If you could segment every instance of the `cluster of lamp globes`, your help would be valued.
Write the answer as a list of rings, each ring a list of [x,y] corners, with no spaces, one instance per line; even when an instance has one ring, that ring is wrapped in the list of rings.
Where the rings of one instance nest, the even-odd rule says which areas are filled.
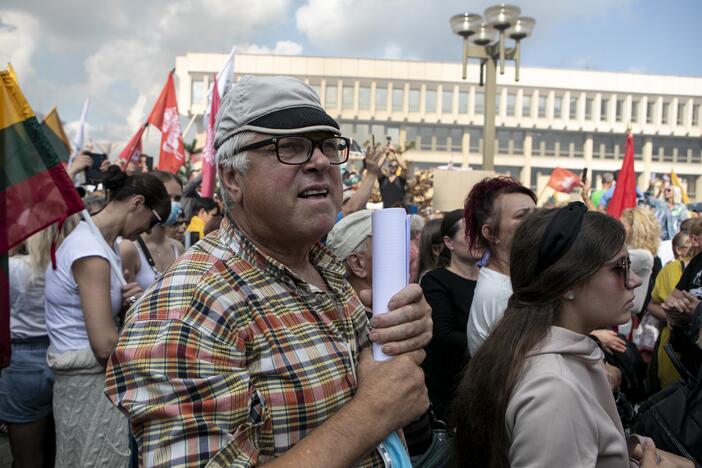
[[[463,78],[466,79],[466,71],[469,41],[479,46],[488,47],[492,46],[499,40],[499,58],[500,74],[504,74],[505,48],[505,36],[515,40],[513,55],[517,64],[516,73],[518,82],[518,66],[520,41],[530,35],[535,25],[535,20],[530,17],[522,17],[520,8],[514,5],[498,4],[487,8],[484,12],[484,19],[480,14],[466,13],[454,15],[450,20],[450,24],[454,33],[464,38],[464,67]]]

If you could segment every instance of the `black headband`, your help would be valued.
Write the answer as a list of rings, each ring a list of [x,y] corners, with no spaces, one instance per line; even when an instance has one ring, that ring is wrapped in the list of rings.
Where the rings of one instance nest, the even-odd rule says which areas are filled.
[[[566,253],[576,239],[581,227],[584,215],[587,211],[587,207],[581,202],[571,202],[567,206],[557,209],[555,214],[549,223],[543,236],[540,242],[537,264],[537,274],[552,265]]]

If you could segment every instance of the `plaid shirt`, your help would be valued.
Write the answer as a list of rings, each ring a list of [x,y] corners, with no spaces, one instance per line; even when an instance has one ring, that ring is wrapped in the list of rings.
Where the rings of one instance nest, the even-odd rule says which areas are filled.
[[[264,255],[227,220],[218,232],[205,238],[178,259],[132,308],[107,369],[106,395],[130,417],[132,430],[140,449],[140,466],[180,466],[249,467],[282,455],[351,400],[357,386],[354,370],[360,349],[367,345],[367,320],[363,307],[344,277],[344,267],[323,247],[315,245],[309,257],[324,279],[330,292],[319,290],[276,261]],[[384,466],[376,449],[363,459],[360,466]]]

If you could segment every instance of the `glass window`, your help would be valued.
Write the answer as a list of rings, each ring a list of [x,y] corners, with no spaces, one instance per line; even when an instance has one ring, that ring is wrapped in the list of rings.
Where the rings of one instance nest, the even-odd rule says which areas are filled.
[[[359,109],[366,110],[370,109],[370,87],[364,86],[359,87]]]
[[[497,130],[496,134],[497,144],[497,149],[498,153],[505,154],[509,154],[509,144],[511,132],[507,130]]]
[[[692,126],[697,126],[699,125],[700,105],[701,104],[693,104],[692,119],[692,123],[691,121]]]
[[[646,110],[646,123],[652,123],[654,122],[654,118],[655,102],[649,99],[647,103]]]
[[[471,128],[468,130],[469,136],[469,152],[476,153],[480,152],[482,136],[482,128]]]
[[[608,119],[608,109],[609,101],[603,97],[601,100],[600,109],[600,121],[607,121]]]
[[[569,109],[569,116],[570,120],[576,120],[577,118],[577,108],[578,98],[574,96],[570,96]]]
[[[459,94],[459,107],[458,112],[462,114],[466,114],[468,111],[468,101],[469,93],[466,91],[460,91]]]
[[[617,99],[616,101],[615,118],[617,122],[621,122],[623,120],[623,116],[624,100],[622,99]]]
[[[342,109],[352,110],[353,106],[354,92],[353,85],[349,84],[344,84],[342,91]]]
[[[515,114],[515,105],[516,97],[514,93],[508,92],[507,95],[506,112],[508,116],[514,116]]]
[[[547,97],[544,95],[539,95],[538,102],[538,117],[543,119],[546,115],[546,103]]]
[[[421,142],[420,149],[423,150],[429,150],[429,151],[433,149],[432,139],[433,133],[432,129],[429,127],[420,127],[420,136]]]
[[[482,114],[484,113],[485,105],[485,97],[484,93],[481,88],[480,90],[476,90],[475,94],[474,113],[477,114]]]
[[[410,145],[416,146],[418,134],[419,134],[418,128],[413,126],[410,126],[406,127],[406,136],[405,147],[409,149],[411,147]]]
[[[425,97],[425,113],[432,113],[436,112],[436,106],[437,94],[435,89],[427,89]]]
[[[663,125],[668,124],[668,118],[670,103],[668,102],[663,102],[661,116],[661,122]]]
[[[453,112],[453,90],[444,89],[442,93],[442,113],[449,114]]]
[[[420,89],[409,89],[409,112],[420,112]]]
[[[363,147],[364,147],[370,144],[370,126],[364,123],[362,124],[356,124],[355,127],[353,136],[356,141]]]
[[[592,118],[593,98],[589,97],[587,97],[585,103],[585,120],[592,120]]]
[[[677,107],[677,111],[676,122],[678,126],[683,125],[684,111],[684,105],[680,103],[678,103]]]
[[[321,88],[319,84],[310,84],[315,93],[318,97],[320,96]]]
[[[556,119],[561,119],[562,117],[562,107],[563,97],[559,95],[555,95],[557,96],[554,96],[554,111],[553,118]]]
[[[404,89],[400,87],[393,87],[393,93],[392,91],[393,100],[392,107],[394,111],[403,111],[404,107]]]
[[[337,86],[334,84],[327,84],[325,91],[326,91],[325,102],[325,106],[328,108],[336,108],[337,104]]]
[[[462,146],[463,128],[453,128],[450,130],[451,146],[451,151],[458,152],[462,151]]]
[[[436,151],[447,151],[448,137],[449,133],[449,129],[445,127],[439,127],[435,129],[436,143]]]
[[[387,97],[388,99],[387,87],[383,85],[384,86],[376,86],[376,97],[375,108],[376,112],[383,112],[387,110]]]
[[[205,96],[204,81],[202,80],[193,80],[191,87],[191,102],[196,105],[200,104],[207,105],[204,101]]]
[[[631,122],[635,122],[634,123],[638,121],[639,101],[633,101],[632,99],[631,112]]]
[[[522,131],[512,131],[513,154],[523,154],[523,150],[524,132]]]
[[[544,146],[544,133],[540,132],[533,132],[532,135],[532,155],[537,156],[543,156],[544,154],[543,150]]]
[[[385,143],[385,139],[387,135],[385,126],[382,125],[375,124],[371,126],[371,133],[376,143]]]
[[[522,116],[525,117],[529,118],[531,115],[531,95],[526,93],[523,95],[522,102]]]

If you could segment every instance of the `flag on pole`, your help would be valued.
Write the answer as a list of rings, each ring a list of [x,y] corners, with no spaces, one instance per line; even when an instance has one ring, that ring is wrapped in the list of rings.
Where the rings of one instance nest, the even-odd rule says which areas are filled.
[[[580,177],[569,170],[557,167],[553,170],[547,185],[558,192],[571,193],[575,187],[577,187],[580,182]]]
[[[173,78],[173,71],[170,71],[165,85],[146,122],[153,125],[161,130],[162,134],[159,163],[158,168],[175,174],[185,161],[185,155],[176,99],[176,93]]]
[[[51,224],[83,209],[83,204],[68,175],[44,133],[35,115],[11,72],[3,69],[0,73],[0,161],[3,173],[0,183],[0,217],[3,223],[0,229],[0,254],[2,258],[0,270],[0,300],[5,301],[0,304],[0,368],[8,365],[10,356],[9,307],[7,251],[21,241]]]
[[[607,207],[607,213],[612,216],[618,219],[625,209],[636,207],[636,178],[634,168],[634,147],[633,136],[629,130],[626,137],[625,155],[613,195]]]
[[[202,156],[202,176],[201,193],[203,197],[212,198],[214,193],[216,170],[216,164],[215,160],[216,152],[214,148],[215,130],[215,124],[216,116],[220,106],[220,100],[218,86],[213,86],[212,93],[212,97],[207,117],[206,138],[205,145]]]
[[[75,151],[76,154],[82,150],[84,146],[84,140],[85,126],[89,104],[89,98],[86,98],[82,111],[81,116],[79,127],[77,131],[76,136],[74,141]]]
[[[219,110],[221,100],[231,86],[233,76],[232,71],[236,47],[234,46],[219,73],[215,76],[212,84],[208,92],[208,101],[203,118],[206,130],[206,140],[202,155],[202,177],[201,194],[205,197],[212,197],[214,193],[216,173],[216,152],[214,148],[215,126],[216,116]]]
[[[680,180],[674,170],[671,170],[671,183],[675,186],[679,187],[682,195],[682,201],[685,205],[686,204],[690,203],[689,198],[686,192],[686,191],[682,185]]]
[[[64,130],[63,125],[59,116],[55,105],[46,116],[42,119],[42,128],[49,142],[61,161],[67,163],[69,159],[71,148],[70,142]]]
[[[148,125],[148,123],[143,124],[131,138],[125,147],[119,155],[119,158],[125,167],[130,162],[138,163],[140,155],[142,154],[142,136],[144,131]]]

